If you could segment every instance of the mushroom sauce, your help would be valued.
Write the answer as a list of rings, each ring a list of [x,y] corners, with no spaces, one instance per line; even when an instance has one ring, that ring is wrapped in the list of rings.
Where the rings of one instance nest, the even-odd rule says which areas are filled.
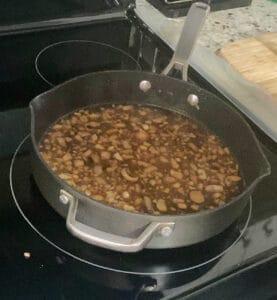
[[[157,215],[168,214],[183,214],[218,207],[240,193],[242,185],[238,163],[228,148],[213,134],[200,124],[191,119],[176,112],[148,106],[126,105],[112,105],[108,106],[86,108],[74,112],[57,121],[42,138],[39,146],[40,152],[43,158],[53,171],[70,185],[93,199],[117,208],[130,211]]]

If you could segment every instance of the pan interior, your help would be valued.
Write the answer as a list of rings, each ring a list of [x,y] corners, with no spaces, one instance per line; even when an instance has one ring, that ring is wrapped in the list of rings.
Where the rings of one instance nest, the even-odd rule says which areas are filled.
[[[139,123],[140,121],[140,117],[142,121],[144,117],[140,115],[136,109],[140,107],[149,107],[159,109],[158,116],[162,116],[164,115],[170,117],[171,121],[178,115],[183,117],[187,120],[191,120],[193,124],[196,124],[199,128],[201,134],[205,133],[205,137],[208,135],[213,134],[203,123],[188,115],[188,114],[185,110],[181,110],[175,109],[171,107],[165,108],[160,105],[156,104],[146,103],[131,103],[134,108],[134,115]],[[113,106],[115,107],[120,104],[118,102],[117,105],[111,105],[111,103],[96,103],[98,104],[88,105],[88,106],[76,109],[75,111],[69,112],[66,115],[62,116],[52,124],[49,126],[48,130],[44,133],[39,142],[39,144],[42,144],[45,137],[54,125],[60,123],[61,119],[67,119],[71,117],[74,113],[84,109],[90,112],[99,112],[99,108],[110,108]],[[205,208],[199,210],[208,210],[207,206],[213,204],[211,198],[210,200],[206,200],[206,202],[211,204],[205,204]],[[241,191],[245,185],[245,181],[244,180],[239,183],[239,190]],[[197,135],[197,132],[191,127],[189,131],[185,130],[183,134],[185,135],[188,131],[190,133],[191,131]],[[228,202],[232,200],[232,197],[227,197],[224,202]],[[240,169],[239,175],[243,178],[243,175]],[[175,198],[182,197],[182,195],[175,195]],[[179,213],[177,214],[187,214],[188,211]],[[174,198],[175,191],[172,191],[172,197]],[[129,104],[123,101],[122,105],[127,105]],[[235,159],[234,154],[231,152],[231,156]],[[201,136],[196,138],[196,140],[201,139]],[[175,115],[168,115],[169,112]],[[105,204],[105,200],[101,203]],[[122,140],[122,137],[117,139]],[[219,140],[220,144],[223,142]],[[116,117],[115,122],[118,120]],[[223,143],[222,146],[226,146]],[[192,210],[191,213],[195,213]],[[102,121],[105,122],[105,119]],[[162,194],[160,197],[163,197]],[[154,118],[154,114],[152,117]],[[156,194],[156,197],[160,198],[158,197]],[[128,141],[131,143],[133,142]],[[186,154],[186,152],[183,153]],[[197,164],[197,162],[194,163]],[[174,215],[174,213],[171,214]],[[64,172],[66,171],[61,171]],[[137,195],[140,196],[142,195]],[[120,116],[119,117],[120,120]]]

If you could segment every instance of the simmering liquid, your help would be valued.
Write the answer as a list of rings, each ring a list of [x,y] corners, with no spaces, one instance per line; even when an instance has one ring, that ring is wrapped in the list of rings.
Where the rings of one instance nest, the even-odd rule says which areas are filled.
[[[117,208],[130,211],[157,215],[168,214],[183,214],[217,207],[239,194],[241,189],[241,180],[238,163],[228,148],[213,134],[200,124],[187,117],[171,111],[147,106],[125,105],[113,105],[76,111],[57,121],[44,136],[39,146],[42,157],[54,172],[69,184],[93,199]]]

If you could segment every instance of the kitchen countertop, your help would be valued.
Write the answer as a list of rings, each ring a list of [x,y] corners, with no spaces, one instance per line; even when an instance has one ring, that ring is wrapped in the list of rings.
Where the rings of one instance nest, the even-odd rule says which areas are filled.
[[[198,42],[199,45],[209,48],[213,51],[217,50],[227,43],[241,39],[255,36],[262,33],[277,31],[277,4],[269,0],[253,0],[251,6],[231,9],[220,11],[210,13],[201,32]],[[151,24],[151,28],[158,32],[167,39],[170,35],[169,45],[173,46],[175,45],[179,35],[180,29],[184,21],[185,17],[177,18],[168,18],[163,16],[152,6],[144,0],[137,0],[137,12],[147,24]],[[155,24],[153,24],[153,14],[154,14]]]
[[[277,31],[277,4],[268,0],[253,0],[251,6],[242,8],[238,8],[215,12],[212,12],[208,18],[201,33],[199,44],[208,47],[215,51],[227,43],[230,42],[245,38],[253,37],[261,33]]]

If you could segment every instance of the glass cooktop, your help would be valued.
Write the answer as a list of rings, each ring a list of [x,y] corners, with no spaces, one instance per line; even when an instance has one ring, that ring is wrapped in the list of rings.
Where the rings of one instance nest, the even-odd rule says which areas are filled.
[[[110,10],[116,7],[116,1],[110,0],[95,0],[91,1],[85,0],[55,0],[29,1],[12,0],[8,1],[2,1],[1,5],[0,18],[0,26],[6,25],[10,25],[34,22],[43,21],[51,19],[75,17],[83,15],[90,15],[102,13],[106,11]]]

